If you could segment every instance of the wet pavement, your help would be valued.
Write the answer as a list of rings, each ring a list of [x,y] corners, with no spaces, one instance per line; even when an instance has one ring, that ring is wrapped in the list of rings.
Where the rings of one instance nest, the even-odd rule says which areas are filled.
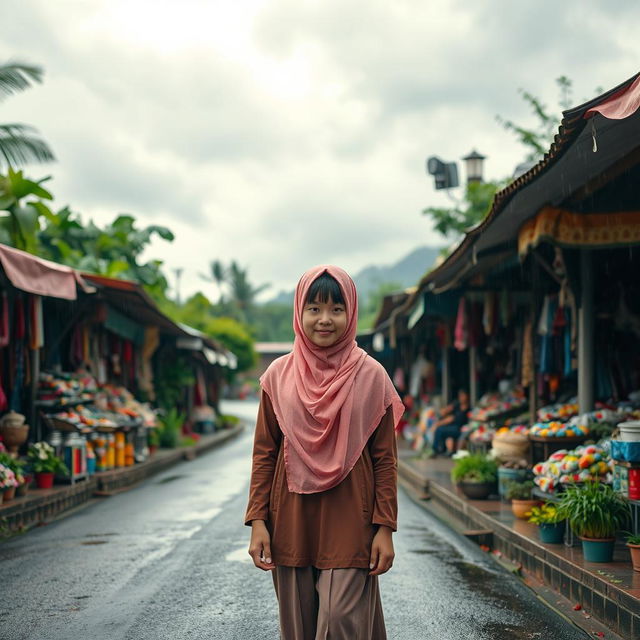
[[[236,439],[192,462],[180,464],[125,493],[99,500],[70,516],[0,545],[0,637],[4,640],[100,640],[193,639],[264,640],[278,637],[277,612],[270,576],[254,568],[247,553],[249,529],[242,525],[249,476],[252,428]],[[396,561],[392,571],[380,579],[389,639],[401,640],[456,639],[493,640],[550,638],[568,640],[589,637],[544,606],[518,579],[504,571],[474,545],[456,535],[400,493],[400,533],[395,535]],[[258,406],[254,403],[227,403],[224,410],[252,419]]]

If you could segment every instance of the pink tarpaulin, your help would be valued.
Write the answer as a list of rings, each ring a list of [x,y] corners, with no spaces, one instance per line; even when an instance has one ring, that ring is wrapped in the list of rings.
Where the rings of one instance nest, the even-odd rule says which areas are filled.
[[[587,110],[584,117],[589,118],[598,113],[609,119],[624,119],[635,113],[640,107],[640,75],[629,86],[622,89],[600,104]]]
[[[13,286],[23,291],[39,295],[70,300],[75,300],[77,296],[77,285],[81,286],[85,291],[90,292],[91,290],[76,271],[69,267],[57,264],[37,257],[25,252],[0,244],[0,263],[7,277]]]

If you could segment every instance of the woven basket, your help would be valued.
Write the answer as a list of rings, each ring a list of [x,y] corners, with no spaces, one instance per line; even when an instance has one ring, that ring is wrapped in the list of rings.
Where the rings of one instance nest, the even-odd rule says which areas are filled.
[[[525,458],[529,448],[529,440],[527,435],[511,432],[505,432],[494,435],[492,446],[496,454],[500,458]]]

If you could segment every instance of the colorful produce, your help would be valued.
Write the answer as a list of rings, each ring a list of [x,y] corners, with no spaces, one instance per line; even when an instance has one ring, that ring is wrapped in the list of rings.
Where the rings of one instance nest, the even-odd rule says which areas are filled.
[[[532,426],[529,433],[530,436],[539,437],[553,437],[562,438],[583,437],[589,435],[589,426],[578,424],[570,424],[557,421],[551,422],[539,422]]]
[[[596,480],[610,484],[613,479],[613,462],[604,448],[596,445],[579,446],[573,451],[561,450],[552,454],[547,461],[534,465],[533,470],[535,476],[534,481],[544,492],[552,493],[560,487],[569,484]]]
[[[569,403],[550,405],[542,408],[538,410],[537,415],[538,419],[541,423],[562,420],[560,421],[565,421],[577,415],[579,411],[579,406],[575,400]]]

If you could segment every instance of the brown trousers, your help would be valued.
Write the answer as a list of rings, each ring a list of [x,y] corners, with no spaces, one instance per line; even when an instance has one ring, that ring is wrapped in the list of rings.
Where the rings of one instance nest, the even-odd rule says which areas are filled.
[[[291,567],[277,566],[272,574],[279,605],[281,640],[387,640],[386,632],[379,591],[377,576],[368,576],[368,570],[355,568],[318,570],[314,567]]]

